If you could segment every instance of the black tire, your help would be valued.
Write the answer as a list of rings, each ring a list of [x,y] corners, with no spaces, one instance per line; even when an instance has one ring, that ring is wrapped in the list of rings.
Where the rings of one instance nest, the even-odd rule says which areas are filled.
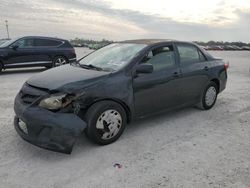
[[[202,95],[202,97],[198,105],[196,106],[200,109],[204,110],[208,110],[212,108],[215,104],[217,99],[218,91],[218,86],[215,82],[211,81],[207,86],[204,91]],[[209,102],[207,102],[206,97],[207,93],[209,89],[210,89],[214,90],[211,92],[216,92],[215,96],[214,96],[215,98]]]
[[[122,134],[126,126],[127,120],[126,112],[125,111],[123,107],[119,104],[115,102],[111,101],[102,101],[94,104],[88,109],[85,118],[86,121],[88,126],[87,127],[86,133],[88,138],[95,143],[99,144],[100,145],[106,145],[116,141]],[[118,112],[118,117],[119,117],[123,118],[122,119],[118,126],[117,124],[118,130],[116,128],[116,134],[112,136],[110,128],[108,128],[111,124],[112,127],[112,123],[109,122],[109,125],[104,119],[103,121],[99,120],[103,117],[100,116],[108,112],[113,112],[111,111]],[[98,120],[102,125],[106,127],[106,128],[100,129],[97,128]],[[103,139],[104,135],[104,134],[109,135],[110,133],[110,138]],[[105,123],[106,125],[103,124]]]
[[[68,63],[69,62],[67,58],[63,56],[57,56],[53,59],[52,63],[52,67],[55,67],[63,65]]]
[[[0,73],[1,73],[3,69],[3,65],[0,61]]]

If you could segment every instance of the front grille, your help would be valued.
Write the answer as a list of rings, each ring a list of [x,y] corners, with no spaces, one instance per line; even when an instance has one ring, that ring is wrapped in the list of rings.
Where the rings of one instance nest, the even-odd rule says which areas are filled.
[[[37,100],[40,96],[33,95],[27,94],[25,94],[21,96],[22,101],[27,104],[31,104]]]
[[[47,95],[48,93],[41,89],[36,88],[36,87],[31,86],[27,84],[24,84],[24,85],[19,93],[19,95],[23,103],[27,104],[31,104],[33,103],[42,96]]]

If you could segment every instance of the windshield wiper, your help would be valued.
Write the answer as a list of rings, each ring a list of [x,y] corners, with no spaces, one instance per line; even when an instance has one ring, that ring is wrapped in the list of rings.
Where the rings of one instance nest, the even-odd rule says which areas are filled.
[[[95,66],[91,64],[82,64],[78,61],[76,61],[70,64],[77,66],[78,66],[82,68],[89,69],[93,69],[99,71],[108,71],[106,72],[114,71],[114,69],[108,68],[103,68]]]
[[[88,64],[80,64],[79,62],[79,66],[83,68],[89,69],[93,69],[98,71],[102,71],[104,70],[100,67],[95,66],[91,64],[86,65]]]
[[[91,64],[80,64],[79,61],[74,61],[76,62],[71,63],[78,66],[82,68],[89,69],[94,69],[100,71],[104,70],[100,67],[95,66]]]

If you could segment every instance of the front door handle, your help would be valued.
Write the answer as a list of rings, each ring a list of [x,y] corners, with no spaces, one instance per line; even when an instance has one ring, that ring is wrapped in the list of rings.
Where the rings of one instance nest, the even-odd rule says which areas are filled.
[[[180,76],[179,72],[174,72],[173,75],[173,77],[178,78]]]

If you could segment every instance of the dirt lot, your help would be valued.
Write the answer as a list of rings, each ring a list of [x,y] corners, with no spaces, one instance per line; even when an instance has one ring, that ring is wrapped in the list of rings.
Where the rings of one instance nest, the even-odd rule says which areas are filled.
[[[249,71],[250,61],[250,52],[212,52],[217,56],[223,57],[231,63],[227,88],[218,98],[216,106],[211,111],[202,111],[193,108],[189,108],[145,119],[129,125],[121,138],[113,144],[102,147],[90,143],[84,136],[79,139],[71,155],[57,153],[38,148],[24,141],[18,136],[13,127],[13,101],[16,94],[25,80],[45,69],[14,71],[7,71],[0,76],[0,187],[27,188],[40,188],[49,187],[62,188],[105,187],[109,188],[114,187],[172,187],[176,188],[183,187],[195,187],[199,188],[216,187],[250,187],[250,75]],[[122,163],[122,168],[113,168],[114,163]]]

